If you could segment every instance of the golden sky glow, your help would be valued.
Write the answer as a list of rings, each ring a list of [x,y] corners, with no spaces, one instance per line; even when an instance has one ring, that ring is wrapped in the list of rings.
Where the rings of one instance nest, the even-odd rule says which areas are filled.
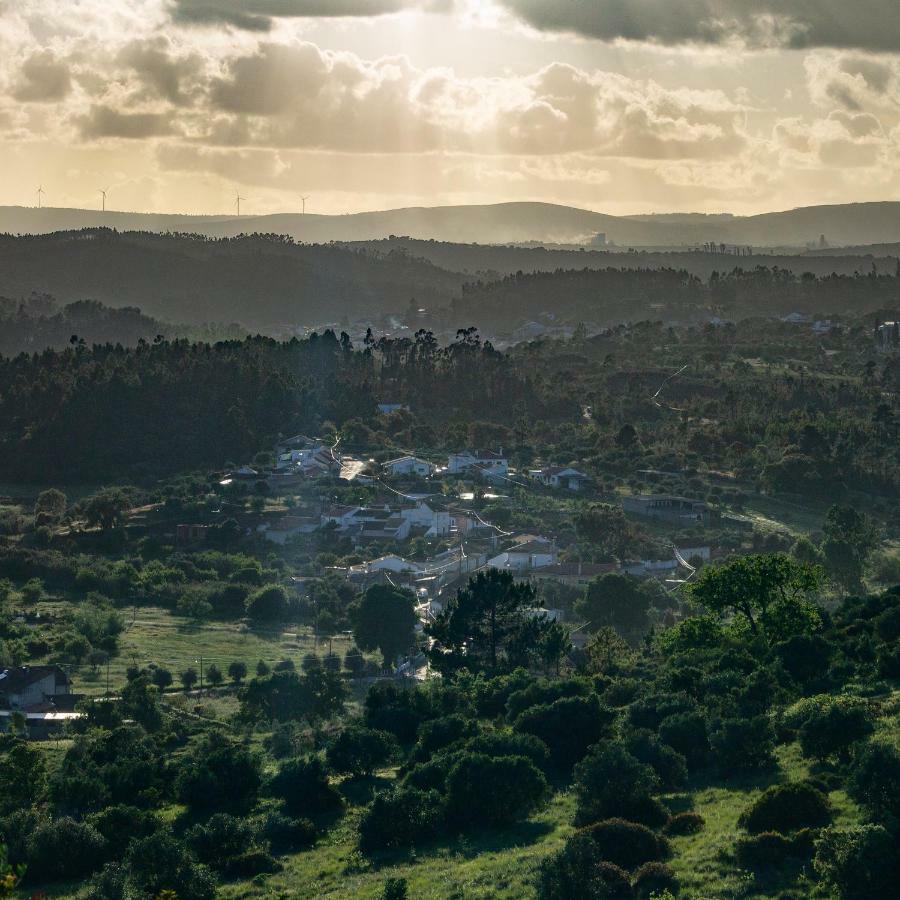
[[[892,0],[595,0],[487,0],[0,0],[0,204],[32,205],[42,184],[47,205],[98,207],[101,188],[108,188],[108,209],[221,214],[232,212],[236,190],[245,198],[241,212],[296,211],[307,194],[309,211],[334,213],[412,205],[542,199],[616,213],[682,210],[752,212],[810,204],[899,198],[897,145],[900,140],[900,23]]]

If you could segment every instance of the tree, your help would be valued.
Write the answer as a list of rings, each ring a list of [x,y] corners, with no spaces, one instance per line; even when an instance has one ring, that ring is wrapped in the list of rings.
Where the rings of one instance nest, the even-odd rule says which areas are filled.
[[[45,516],[56,521],[65,514],[67,507],[67,497],[63,492],[55,488],[51,488],[40,493],[37,498],[34,509],[34,513],[36,517]]]
[[[19,884],[26,872],[26,868],[24,865],[12,866],[8,863],[8,851],[5,844],[0,844],[0,898],[9,898],[13,897]]]
[[[549,794],[549,786],[542,772],[528,758],[516,756],[492,757],[476,753],[465,753],[449,772],[446,787],[448,821],[463,827],[474,825],[503,826],[527,817],[543,803]]]
[[[207,734],[180,759],[175,780],[175,790],[177,797],[191,807],[203,808],[219,804],[223,801],[239,801],[254,797],[261,783],[261,761],[255,752],[219,732],[212,732]]]
[[[900,876],[900,855],[897,848],[896,837],[883,827],[875,825],[865,825],[845,829],[833,828],[825,829],[817,843],[813,867],[826,887],[830,887],[843,900],[869,900],[894,896]]]
[[[0,741],[0,815],[6,816],[18,809],[28,808],[41,798],[46,788],[46,767],[41,753],[19,738],[3,737]]]
[[[529,632],[534,647],[537,651],[551,622],[545,618],[535,618],[533,611],[536,605],[536,589],[524,582],[516,582],[510,572],[492,569],[479,573],[451,601],[434,622],[426,626],[426,631],[433,640],[429,655],[437,671],[450,672],[464,667],[474,671],[495,672],[502,668],[513,668],[516,661],[515,651],[522,647],[522,632]]]
[[[91,666],[93,674],[96,674],[99,668],[107,663],[109,659],[109,655],[105,650],[99,649],[92,649],[88,655],[88,661]]]
[[[376,768],[386,765],[398,752],[398,746],[394,737],[388,733],[359,726],[347,726],[327,750],[326,756],[328,763],[332,770],[340,774],[348,774],[355,777],[371,775]]]
[[[366,854],[379,850],[405,848],[432,840],[440,831],[443,825],[444,803],[437,791],[423,791],[408,787],[395,787],[389,790],[378,792],[369,806],[363,813],[358,823],[358,842],[361,851]]]
[[[542,644],[540,649],[542,660],[547,666],[552,667],[556,674],[560,675],[560,667],[562,662],[572,649],[570,630],[558,622],[552,622],[544,631]]]
[[[830,576],[847,590],[856,590],[861,586],[863,571],[869,558],[878,545],[879,535],[878,530],[870,518],[852,507],[843,507],[835,505],[828,510],[823,528],[825,538],[822,547],[826,568]]]
[[[868,744],[856,757],[851,767],[848,791],[855,800],[867,809],[872,817],[880,821],[886,821],[891,818],[900,820],[900,751],[890,743],[876,740]]]
[[[82,501],[79,505],[79,510],[88,527],[98,527],[104,531],[120,526],[124,521],[125,514],[130,505],[129,499],[125,491],[119,488],[110,488],[101,491]]]
[[[199,679],[197,670],[191,666],[185,670],[179,676],[185,691],[188,692],[192,689]]]
[[[196,863],[185,845],[167,832],[161,831],[149,837],[133,842],[125,855],[124,864],[127,873],[128,896],[151,897],[164,897],[167,891],[177,897],[189,897],[193,900],[213,900],[216,893],[215,881],[208,869]]]
[[[577,801],[575,823],[582,825],[619,816],[628,819],[642,818],[652,794],[659,788],[659,778],[651,767],[638,761],[620,742],[597,745],[574,769],[574,790]]]
[[[632,529],[621,507],[608,504],[596,504],[578,512],[575,517],[575,525],[580,539],[602,549],[606,554],[621,556],[627,554],[632,540]]]
[[[611,627],[630,643],[636,644],[649,627],[648,614],[651,603],[651,595],[639,580],[627,574],[609,573],[592,580],[586,589],[584,596],[577,601],[575,607],[577,614],[589,623],[588,630],[595,631],[603,627]]]
[[[241,692],[241,713],[247,719],[253,721],[289,721],[305,719],[312,723],[330,717],[342,711],[346,692],[339,675],[320,669],[301,676],[293,671],[279,671],[263,678],[253,679]]]
[[[356,646],[351,646],[346,652],[344,660],[344,668],[355,678],[359,678],[365,668],[365,660],[361,651]]]
[[[248,616],[255,621],[270,622],[283,620],[288,613],[288,598],[285,590],[281,585],[271,584],[260,588],[249,596],[246,605]]]
[[[738,616],[748,627],[753,636],[761,635],[772,641],[785,640],[793,634],[813,630],[818,623],[818,615],[810,597],[818,590],[821,581],[819,570],[806,564],[802,564],[783,554],[743,556],[719,567],[705,568],[688,590],[690,598],[720,616]]]
[[[340,792],[329,781],[324,762],[317,756],[291,759],[284,763],[278,772],[268,780],[266,792],[271,796],[283,799],[287,810],[293,814],[308,816],[314,816],[340,809],[343,803]]]
[[[220,685],[224,679],[223,673],[215,663],[209,665],[206,671],[206,677],[210,685],[216,687]]]
[[[150,680],[162,691],[171,686],[173,680],[171,672],[162,666],[157,666],[150,676]]]
[[[852,745],[868,737],[875,730],[868,708],[862,703],[843,704],[832,702],[816,704],[800,728],[799,733],[801,749],[805,756],[823,760],[835,757],[844,763],[850,759]]]
[[[373,585],[363,595],[352,613],[354,639],[359,648],[365,651],[381,651],[384,668],[389,668],[396,657],[410,650],[415,641],[414,628],[418,621],[415,609],[415,599],[410,592],[383,585]]]
[[[615,674],[628,660],[632,655],[630,647],[614,628],[606,626],[596,631],[592,636],[585,648],[585,667],[588,673],[593,674],[608,675]]]
[[[246,664],[241,661],[235,661],[229,664],[227,672],[230,679],[235,685],[239,685],[247,675],[248,671]]]

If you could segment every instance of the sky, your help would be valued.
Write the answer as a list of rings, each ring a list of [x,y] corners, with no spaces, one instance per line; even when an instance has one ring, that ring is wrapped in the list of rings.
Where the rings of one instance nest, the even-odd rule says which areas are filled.
[[[816,204],[900,199],[900,19],[893,0],[300,0],[0,0],[0,205],[35,205],[39,186],[47,206],[99,208],[104,188],[110,210],[232,215],[238,193],[244,215],[300,211],[334,214],[408,206],[529,201],[562,203],[614,214],[690,211],[747,214]]]

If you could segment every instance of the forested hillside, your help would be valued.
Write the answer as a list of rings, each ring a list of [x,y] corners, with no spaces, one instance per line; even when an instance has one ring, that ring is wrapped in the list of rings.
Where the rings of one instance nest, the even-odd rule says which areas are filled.
[[[217,241],[197,236],[120,233],[102,229],[34,237],[0,236],[0,295],[18,300],[35,292],[51,294],[62,303],[91,298],[112,306],[137,306],[148,316],[172,322],[199,324],[210,322],[239,322],[250,329],[338,320],[341,316],[364,313],[376,316],[405,308],[412,297],[427,295],[430,303],[444,305],[457,293],[465,277],[441,270],[429,263],[404,256],[386,257],[329,246],[301,246],[281,236],[255,235]]]

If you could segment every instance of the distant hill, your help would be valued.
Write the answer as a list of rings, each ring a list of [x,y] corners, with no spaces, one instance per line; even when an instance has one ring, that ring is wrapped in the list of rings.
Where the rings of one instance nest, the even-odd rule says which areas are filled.
[[[366,241],[394,235],[461,243],[502,244],[533,241],[560,244],[583,243],[599,232],[622,247],[687,247],[709,242],[770,248],[799,248],[818,240],[823,233],[831,247],[900,242],[900,201],[810,207],[746,217],[714,215],[682,214],[618,217],[582,209],[544,203],[512,203],[484,205],[411,208],[337,216],[288,214],[257,216],[186,216],[92,211],[75,209],[0,207],[0,232],[30,234],[98,227],[156,232],[177,231],[224,238],[251,232],[284,234],[309,243]]]
[[[189,324],[212,322],[239,323],[253,330],[322,322],[338,322],[341,316],[403,311],[413,298],[427,298],[430,304],[447,306],[467,278],[400,253],[386,256],[339,246],[308,246],[257,236],[228,240],[210,240],[200,237],[113,232],[104,229],[23,237],[0,236],[0,296],[17,300],[29,297],[34,292],[51,294],[61,304],[90,298],[112,307],[134,306],[152,318]]]
[[[518,272],[550,272],[560,269],[647,269],[674,268],[707,280],[713,272],[729,272],[736,268],[753,269],[759,266],[786,269],[800,275],[809,272],[819,276],[869,273],[874,262],[879,272],[892,275],[896,269],[900,245],[882,245],[876,255],[865,255],[866,248],[858,248],[852,253],[848,250],[807,251],[791,255],[756,252],[749,256],[693,251],[662,251],[616,252],[455,243],[395,237],[381,240],[350,242],[345,246],[383,254],[403,253],[429,261],[440,268],[467,274],[474,280],[486,280]]]

